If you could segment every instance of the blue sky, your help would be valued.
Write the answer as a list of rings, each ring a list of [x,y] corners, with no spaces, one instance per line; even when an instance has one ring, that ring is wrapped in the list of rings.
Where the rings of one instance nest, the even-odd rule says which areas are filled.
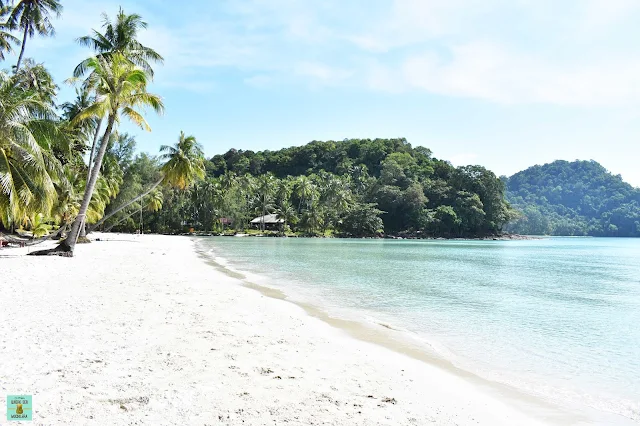
[[[320,140],[352,138],[405,137],[414,145],[430,147],[436,157],[452,161],[456,165],[481,164],[500,174],[511,174],[532,165],[560,159],[594,159],[636,186],[640,186],[639,158],[640,106],[640,3],[636,0],[352,0],[239,0],[139,1],[63,0],[64,17],[56,22],[57,36],[52,39],[35,39],[28,44],[26,54],[47,65],[60,82],[69,77],[75,65],[91,52],[76,45],[74,39],[101,25],[101,11],[113,16],[120,4],[127,13],[138,12],[150,23],[141,40],[165,56],[166,64],[158,68],[152,90],[164,98],[167,110],[163,117],[149,116],[152,134],[126,127],[137,135],[140,150],[156,153],[159,145],[175,142],[180,130],[196,135],[209,157],[233,147],[252,150],[275,149]],[[63,89],[71,97],[72,89]]]

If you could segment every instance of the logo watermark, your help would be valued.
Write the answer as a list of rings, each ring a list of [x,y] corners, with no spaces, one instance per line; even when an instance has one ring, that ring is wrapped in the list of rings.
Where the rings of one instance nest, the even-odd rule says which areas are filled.
[[[32,420],[33,409],[32,402],[32,395],[7,395],[7,421],[28,421]]]

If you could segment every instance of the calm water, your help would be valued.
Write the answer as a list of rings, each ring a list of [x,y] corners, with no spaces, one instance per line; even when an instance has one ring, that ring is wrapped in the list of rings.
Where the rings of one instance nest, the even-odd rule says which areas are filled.
[[[413,241],[246,238],[222,238],[200,240],[218,259],[234,269],[247,273],[255,283],[279,288],[294,298],[322,306],[332,314],[389,324],[406,330],[419,337],[430,350],[485,378],[510,384],[563,405],[617,414],[640,422],[640,240],[616,239],[560,238],[530,241]]]

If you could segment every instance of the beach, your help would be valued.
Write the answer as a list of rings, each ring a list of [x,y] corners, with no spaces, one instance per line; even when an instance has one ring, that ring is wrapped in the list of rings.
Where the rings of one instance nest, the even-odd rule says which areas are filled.
[[[538,413],[493,390],[440,367],[355,338],[339,328],[309,315],[304,309],[288,301],[270,297],[215,269],[196,250],[193,238],[147,235],[95,234],[99,241],[77,247],[74,258],[24,256],[28,248],[0,251],[0,321],[5,329],[0,340],[0,402],[6,407],[5,395],[32,394],[34,424],[268,425],[295,424],[308,425],[501,425],[529,425],[559,423],[550,414]]]

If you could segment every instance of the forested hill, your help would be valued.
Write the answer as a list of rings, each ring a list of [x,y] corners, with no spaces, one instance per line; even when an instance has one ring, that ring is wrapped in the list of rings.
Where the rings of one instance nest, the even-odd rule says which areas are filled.
[[[381,230],[387,234],[407,233],[425,236],[482,236],[499,234],[512,213],[504,200],[504,184],[490,171],[480,166],[454,167],[448,162],[433,158],[429,149],[411,146],[405,139],[352,139],[342,141],[312,142],[306,145],[278,150],[261,152],[230,150],[223,155],[216,155],[207,162],[207,180],[196,185],[194,191],[217,191],[217,187],[224,188],[223,196],[203,196],[189,221],[210,230],[212,217],[207,216],[212,211],[219,217],[231,218],[237,224],[245,223],[262,212],[275,213],[285,218],[293,231],[308,234],[324,234],[332,231],[336,234],[359,236],[376,234]],[[167,205],[166,213],[171,214],[171,207]],[[217,205],[201,206],[213,202]]]
[[[556,161],[549,164],[533,166],[506,179],[508,200],[512,206],[524,214],[521,218],[509,224],[506,229],[511,232],[536,235],[605,236],[640,236],[640,190],[623,181],[619,175],[613,175],[595,161]]]

